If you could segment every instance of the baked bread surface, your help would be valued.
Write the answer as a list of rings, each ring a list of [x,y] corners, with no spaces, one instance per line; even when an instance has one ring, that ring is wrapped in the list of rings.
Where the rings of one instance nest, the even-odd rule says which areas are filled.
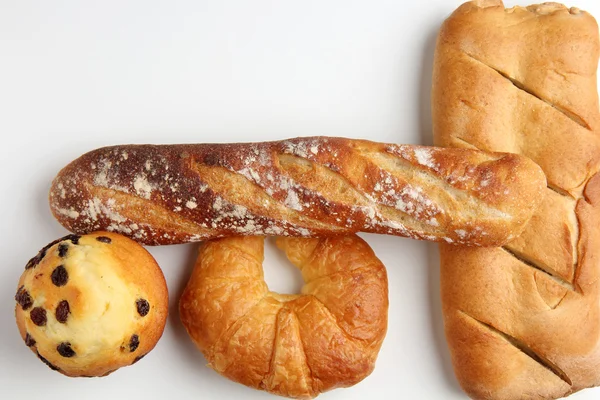
[[[441,27],[435,54],[432,99],[435,145],[512,152],[528,156],[541,166],[547,178],[548,186],[542,203],[520,236],[502,247],[480,248],[441,245],[441,284],[446,333],[457,378],[466,392],[475,399],[557,398],[600,383],[600,315],[599,260],[600,184],[599,170],[600,144],[598,137],[599,119],[596,77],[599,43],[597,22],[586,12],[554,3],[505,9],[501,1],[465,2]]]
[[[180,317],[192,339],[205,356],[209,366],[226,377],[250,387],[293,398],[312,398],[327,390],[355,385],[371,373],[387,329],[388,301],[387,275],[384,267],[367,244],[356,235],[318,239],[314,238],[277,238],[277,246],[284,250],[288,258],[302,273],[305,283],[300,294],[291,295],[279,294],[269,290],[264,280],[262,267],[264,246],[264,237],[233,237],[204,242],[201,246],[195,268],[180,300]]]
[[[161,271],[152,256],[140,245],[124,236],[109,232],[97,232],[89,235],[69,235],[52,243],[41,250],[38,255],[31,259],[20,279],[16,296],[16,320],[21,335],[26,344],[50,368],[68,376],[77,377],[105,376],[119,368],[135,363],[153,349],[163,332],[168,312],[168,297],[166,283]]]
[[[343,235],[360,231],[406,236],[421,239],[480,245],[502,244],[519,233],[539,203],[545,180],[542,170],[528,158],[512,154],[490,153],[465,149],[445,149],[416,146],[387,144],[341,138],[313,137],[261,143],[167,145],[126,145],[97,149],[73,161],[58,174],[50,191],[50,204],[54,216],[70,231],[81,233],[102,229],[122,233],[144,244],[173,244],[236,235],[303,236]]]

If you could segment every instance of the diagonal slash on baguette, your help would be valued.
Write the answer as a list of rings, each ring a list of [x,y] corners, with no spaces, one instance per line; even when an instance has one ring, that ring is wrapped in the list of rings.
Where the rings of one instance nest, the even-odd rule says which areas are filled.
[[[87,232],[101,229],[123,233],[145,244],[155,245],[181,243],[234,235],[314,236],[369,232],[480,246],[500,245],[517,236],[541,200],[546,181],[541,169],[528,158],[513,154],[378,143],[370,141],[328,137],[309,137],[262,143],[164,145],[126,145],[101,148],[87,153],[66,166],[55,179],[50,190],[50,204],[53,214],[63,226],[74,232]]]

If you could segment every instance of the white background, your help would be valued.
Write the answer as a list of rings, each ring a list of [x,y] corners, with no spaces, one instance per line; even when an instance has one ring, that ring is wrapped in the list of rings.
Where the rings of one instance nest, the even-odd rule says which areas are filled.
[[[2,265],[0,271],[0,398],[53,399],[265,399],[274,397],[231,382],[204,366],[204,359],[188,339],[178,319],[176,304],[193,262],[196,245],[149,248],[167,275],[172,311],[162,341],[142,362],[101,379],[70,379],[48,369],[24,346],[14,323],[14,293],[24,265],[42,246],[66,233],[50,215],[46,197],[51,180],[61,167],[87,150],[116,143],[156,143],[257,141],[307,135],[334,135],[400,143],[430,144],[430,79],[435,35],[440,24],[461,1],[315,1],[113,1],[91,2],[0,0],[0,91],[1,177]],[[389,330],[374,373],[357,386],[324,394],[321,399],[466,399],[455,381],[444,339],[439,295],[437,246],[395,237],[364,235],[388,268],[390,288]],[[299,275],[269,246],[265,268],[271,289],[294,292],[302,285]],[[600,17],[600,5],[593,0],[578,0],[577,5]],[[580,400],[600,398],[600,388],[572,396]]]

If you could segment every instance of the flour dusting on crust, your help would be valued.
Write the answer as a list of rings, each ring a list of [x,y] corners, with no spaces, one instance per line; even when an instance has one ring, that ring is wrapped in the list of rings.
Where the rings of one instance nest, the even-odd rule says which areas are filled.
[[[434,196],[440,185],[460,185],[462,180],[476,178],[474,187],[459,192],[465,208],[477,206],[473,193],[498,187],[496,176],[485,173],[474,164],[449,174],[436,149],[419,146],[386,145],[369,142],[335,138],[303,138],[283,141],[248,144],[157,146],[117,146],[94,151],[77,160],[75,165],[57,178],[51,192],[51,204],[57,218],[70,229],[80,232],[105,229],[123,233],[149,244],[178,243],[232,235],[312,236],[326,234],[364,231],[459,243],[485,242],[491,235],[487,225],[511,215],[494,214],[483,224],[470,223],[468,213],[456,215],[456,209],[449,209]],[[399,167],[380,165],[369,158],[369,152],[395,156]],[[418,171],[429,174],[427,180],[414,180]],[[295,156],[285,158],[287,170],[278,163],[282,155]],[[248,197],[238,195],[245,192],[255,194]],[[199,168],[213,179],[199,173]],[[229,182],[235,173],[235,184]]]

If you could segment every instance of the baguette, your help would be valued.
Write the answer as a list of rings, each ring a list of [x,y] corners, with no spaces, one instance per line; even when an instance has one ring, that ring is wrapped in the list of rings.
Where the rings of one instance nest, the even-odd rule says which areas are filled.
[[[355,233],[361,231],[472,245],[499,245],[516,236],[531,216],[541,197],[545,183],[543,172],[535,163],[523,156],[458,149],[446,149],[387,144],[340,138],[314,137],[271,142],[238,144],[126,145],[102,148],[87,153],[66,166],[53,181],[49,197],[52,212],[59,222],[70,231],[82,233],[100,230],[116,231],[147,245],[175,244],[238,235],[317,236]]]
[[[441,245],[441,289],[446,334],[456,375],[463,389],[474,399],[554,399],[600,383],[600,174],[599,114],[596,82],[599,48],[598,27],[593,17],[582,11],[555,3],[505,9],[500,0],[465,2],[442,26],[435,53],[432,100],[435,145],[518,153],[530,157],[544,169],[548,183],[544,200],[520,236],[502,247],[474,248]]]

